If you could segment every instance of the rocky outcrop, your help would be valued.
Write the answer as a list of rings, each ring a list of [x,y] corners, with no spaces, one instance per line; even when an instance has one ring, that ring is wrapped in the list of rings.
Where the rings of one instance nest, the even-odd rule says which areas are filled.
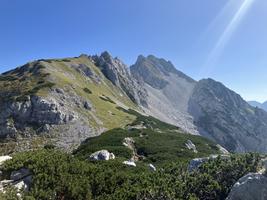
[[[109,152],[106,150],[102,150],[98,151],[90,155],[89,159],[95,161],[106,160],[104,161],[115,159],[115,155],[114,154]]]
[[[32,176],[29,170],[25,169],[22,169],[17,171],[12,172],[10,179],[11,180],[4,180],[0,181],[0,192],[5,192],[6,188],[10,187],[14,187],[17,191],[18,192],[17,195],[19,197],[21,196],[20,192],[23,191],[28,192],[32,183]],[[15,173],[15,177],[14,175]]]
[[[87,77],[90,82],[91,80],[96,83],[101,83],[101,79],[100,76],[97,75],[90,67],[85,64],[71,64],[71,67],[75,69],[85,77]],[[86,57],[88,56],[83,56]]]
[[[263,200],[267,199],[267,178],[265,175],[258,173],[251,173],[239,179],[237,183],[233,186],[229,195],[226,200]]]
[[[263,152],[267,152],[267,113],[260,109],[252,107],[237,94],[224,86],[224,85],[211,79],[205,79],[200,81],[195,87],[189,102],[189,112],[194,118],[195,124],[198,128],[199,133],[204,136],[209,138],[223,146],[227,149],[234,152],[246,152],[250,151]]]
[[[11,136],[15,136],[18,131],[23,131],[26,125],[31,125],[37,127],[42,127],[46,125],[57,125],[66,123],[72,121],[76,119],[75,113],[70,111],[53,98],[47,97],[49,98],[43,98],[39,96],[28,96],[27,100],[21,102],[17,101],[13,102],[6,102],[0,105],[0,135],[3,139],[3,137]]]
[[[99,56],[93,56],[92,58],[95,63],[106,77],[108,79],[116,86],[120,88],[132,101],[138,104],[145,106],[147,106],[146,99],[147,93],[146,95],[146,90],[145,90],[138,84],[136,80],[132,78],[129,71],[127,67],[122,61],[117,58],[113,58],[108,52],[104,52]]]
[[[226,155],[231,153],[226,149],[220,145],[218,144],[216,145],[219,150],[221,154],[225,154]]]
[[[194,153],[198,153],[198,152],[195,145],[191,140],[187,140],[186,144],[185,142],[186,147],[190,150],[193,150]]]

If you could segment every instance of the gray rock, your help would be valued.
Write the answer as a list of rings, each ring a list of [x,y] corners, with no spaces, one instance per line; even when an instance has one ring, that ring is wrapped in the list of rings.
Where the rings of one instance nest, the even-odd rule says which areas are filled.
[[[92,108],[92,106],[90,102],[89,101],[85,101],[84,104],[84,108],[88,110],[91,110]]]
[[[19,191],[23,191],[28,192],[30,188],[32,181],[32,177],[31,175],[26,177],[25,177],[22,179],[13,183],[12,185]]]
[[[25,191],[25,192],[29,191],[30,187],[32,183],[32,176],[29,170],[25,168],[21,168],[21,169],[17,171],[13,171],[11,174],[10,179],[12,180],[4,180],[0,181],[0,192],[5,192],[5,188],[12,186],[13,187],[17,190],[17,196],[20,197],[21,197],[21,191]]]
[[[216,146],[218,147],[220,152],[223,154],[230,154],[228,150],[221,146],[222,145],[217,144]]]
[[[114,154],[109,152],[106,150],[102,150],[98,151],[90,155],[89,159],[92,160],[97,161],[104,160],[108,161],[107,160],[115,159],[115,155]]]
[[[191,172],[196,171],[194,170],[198,170],[199,167],[204,163],[210,160],[213,160],[219,157],[220,156],[220,158],[225,159],[230,159],[230,156],[229,155],[210,155],[209,157],[199,158],[192,159],[189,163],[188,167],[188,171]]]
[[[10,176],[10,179],[14,181],[17,181],[23,179],[23,178],[31,175],[31,174],[30,170],[25,168],[21,168],[21,169],[17,171],[13,171]]]
[[[9,136],[13,136],[19,131],[18,128],[23,131],[27,125],[32,124],[39,126],[39,127],[47,125],[55,125],[64,124],[74,120],[77,116],[67,108],[62,107],[56,99],[52,97],[45,98],[37,96],[30,96],[28,101],[20,102],[6,102],[0,105],[0,136],[3,137]]]
[[[229,195],[226,200],[266,200],[267,198],[267,177],[261,174],[257,173],[251,173],[239,179],[237,183],[233,186]]]
[[[190,150],[193,150],[194,153],[198,153],[197,149],[196,148],[196,147],[191,140],[187,140],[186,144],[185,142],[186,147]]]
[[[209,160],[209,158],[207,157],[205,158],[196,158],[190,161],[188,168],[188,171],[191,172],[192,172],[198,169],[201,165]]]

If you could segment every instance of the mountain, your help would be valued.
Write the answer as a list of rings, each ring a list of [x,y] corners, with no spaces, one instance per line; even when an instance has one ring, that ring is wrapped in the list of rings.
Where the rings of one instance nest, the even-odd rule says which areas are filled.
[[[130,67],[131,73],[136,80],[138,80],[143,87],[147,92],[147,102],[148,106],[143,108],[145,112],[162,120],[169,123],[175,124],[183,129],[188,132],[194,134],[198,134],[197,129],[193,123],[193,118],[187,113],[188,107],[188,102],[195,86],[197,82],[176,69],[172,63],[163,59],[159,59],[151,55],[147,57],[139,56],[135,64]]]
[[[211,79],[203,79],[205,80],[200,80],[195,88],[190,100],[189,112],[194,116],[195,123],[201,135],[208,137],[217,142],[231,151],[240,152],[249,151],[266,152],[266,145],[267,139],[266,135],[267,131],[267,113],[260,109],[252,107],[237,94],[224,86],[224,85]]]
[[[87,138],[98,135],[104,131],[114,128],[123,126],[133,121],[135,117],[127,113],[118,110],[117,107],[137,109],[139,108],[132,100],[136,102],[141,102],[145,92],[138,89],[134,81],[130,79],[124,64],[117,59],[113,59],[109,54],[103,53],[102,55],[91,57],[84,55],[74,58],[43,60],[34,61],[23,66],[7,72],[0,76],[0,136],[7,139],[11,138],[7,148],[20,150],[29,146],[33,148],[44,143],[51,142],[62,148],[70,150],[74,148]],[[17,140],[19,140],[21,145],[17,146]]]
[[[262,103],[255,101],[248,101],[248,102],[251,106],[260,108],[265,110],[266,112],[267,110],[267,101],[263,103]]]
[[[143,116],[152,116],[164,122],[180,128],[182,132],[206,137],[221,145],[231,151],[238,152],[254,151],[267,152],[267,112],[249,105],[239,95],[227,88],[222,84],[211,79],[196,81],[178,70],[171,62],[151,55],[146,57],[138,56],[136,63],[128,68],[119,58],[111,56],[107,51],[99,55],[92,56],[82,55],[78,57],[61,59],[45,59],[34,61],[2,74],[0,78],[0,134],[2,142],[0,148],[6,151],[18,151],[35,148],[50,143],[68,151],[74,149],[87,138],[95,137],[108,130],[126,127],[136,120],[136,115],[131,112],[125,112],[125,110],[132,110]]]
[[[131,68],[131,72],[136,79],[140,81],[143,86],[147,91],[148,108],[144,108],[145,112],[169,123],[176,124],[186,131],[192,134],[199,134],[209,138],[231,151],[238,152],[253,151],[266,152],[267,136],[267,113],[251,106],[245,101],[239,95],[227,88],[222,84],[211,79],[205,79],[196,81],[179,71],[168,61],[151,56],[146,57],[139,56],[135,64]]]

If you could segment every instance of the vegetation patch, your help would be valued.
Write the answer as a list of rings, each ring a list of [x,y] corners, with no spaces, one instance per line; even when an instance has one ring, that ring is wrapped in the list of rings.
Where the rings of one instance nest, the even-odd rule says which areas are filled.
[[[109,99],[111,98],[104,95],[98,97],[100,98],[100,99],[104,101],[109,102],[113,104],[116,104],[113,100]]]
[[[101,200],[105,199],[110,200],[125,200],[138,199],[142,200],[167,199],[200,200],[215,199],[224,200],[231,188],[237,180],[249,172],[255,172],[257,168],[259,160],[259,155],[255,154],[233,155],[230,159],[226,160],[219,157],[206,163],[197,171],[190,173],[187,170],[187,163],[175,162],[171,162],[161,167],[155,172],[150,171],[147,166],[130,167],[122,164],[119,160],[96,162],[91,162],[76,158],[68,154],[55,150],[46,149],[16,154],[13,159],[6,162],[1,168],[4,176],[8,177],[12,171],[27,167],[33,173],[33,181],[29,191],[22,193],[22,199],[45,199],[58,200],[56,199],[77,200]],[[14,190],[10,189],[4,194],[0,194],[0,198],[9,199],[17,199]]]
[[[88,88],[83,88],[83,91],[89,94],[92,94],[92,91]]]
[[[33,95],[37,94],[40,90],[49,89],[53,87],[54,83],[48,81],[47,78],[50,74],[44,71],[45,67],[39,62],[32,62],[34,63],[24,65],[24,66],[17,68],[14,70],[7,72],[0,76],[0,101],[25,101],[29,98],[27,96]]]
[[[201,157],[208,156],[211,154],[218,154],[219,151],[215,144],[209,140],[200,136],[196,136],[184,133],[178,128],[172,125],[160,121],[150,116],[144,116],[133,110],[125,110],[121,108],[117,108],[136,116],[136,120],[132,123],[127,125],[126,128],[118,128],[110,130],[97,137],[90,138],[81,145],[74,153],[77,156],[84,159],[89,157],[93,152],[105,149],[113,153],[117,156],[124,159],[130,159],[132,156],[132,151],[123,145],[124,138],[129,137],[133,138],[138,156],[144,158],[139,162],[144,163],[153,163],[156,165],[162,165],[169,162],[186,161],[196,157]],[[187,148],[185,144],[189,139],[197,146],[198,153],[195,153]],[[140,124],[142,128],[135,128]]]

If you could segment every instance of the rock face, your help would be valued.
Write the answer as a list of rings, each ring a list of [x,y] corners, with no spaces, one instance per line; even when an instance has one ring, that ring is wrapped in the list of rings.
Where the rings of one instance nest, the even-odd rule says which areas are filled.
[[[58,124],[63,124],[76,119],[75,113],[70,112],[69,110],[60,105],[55,99],[51,98],[44,98],[36,96],[30,96],[26,101],[22,102],[8,102],[1,104],[0,113],[0,127],[4,127],[0,131],[0,136],[3,137],[15,135],[18,130],[23,130],[26,124],[34,124],[39,127],[43,126],[47,124],[51,125]]]
[[[252,151],[263,152],[267,152],[267,113],[260,109],[252,107],[237,94],[224,86],[224,85],[211,79],[205,79],[200,81],[195,87],[189,102],[189,112],[194,118],[194,120],[200,134],[211,139],[212,139],[224,147],[231,151],[238,152]]]
[[[102,72],[114,85],[118,87],[127,94],[130,99],[134,102],[145,106],[147,105],[146,100],[146,95],[147,97],[146,90],[145,90],[137,83],[135,79],[132,78],[129,71],[127,67],[122,61],[117,58],[113,58],[108,52],[104,52],[99,56],[93,56],[92,58],[97,66],[99,67]]]
[[[109,152],[106,150],[101,150],[99,151],[98,151],[90,155],[89,159],[92,160],[96,161],[103,160],[108,160],[115,159],[115,155],[114,154]]]
[[[227,200],[263,200],[267,199],[267,177],[261,174],[257,173],[251,173],[247,175],[238,180],[238,181],[233,187],[228,197],[227,196]]]

